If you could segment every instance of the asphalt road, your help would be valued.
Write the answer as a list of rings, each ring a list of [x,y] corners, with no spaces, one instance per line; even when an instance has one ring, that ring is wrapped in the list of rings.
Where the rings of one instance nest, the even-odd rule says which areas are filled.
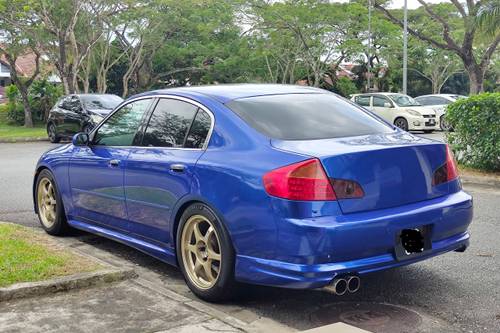
[[[355,295],[337,297],[323,290],[303,291],[248,286],[245,293],[237,303],[212,306],[237,316],[262,316],[270,318],[300,330],[307,329],[340,321],[375,332],[500,332],[500,240],[500,189],[470,186],[464,189],[474,196],[475,217],[470,229],[472,237],[470,248],[464,253],[450,253],[414,265],[366,275],[362,280],[362,289]],[[54,146],[48,143],[21,143],[17,144],[0,144],[0,221],[9,221],[38,228],[38,221],[32,210],[31,190],[33,170],[40,153]],[[160,283],[173,288],[178,292],[189,297],[193,297],[183,283],[178,270],[127,247],[103,238],[77,234],[82,240],[127,260],[137,267],[142,274],[159,274],[163,277]],[[435,139],[442,139],[442,135],[438,133],[429,135]]]

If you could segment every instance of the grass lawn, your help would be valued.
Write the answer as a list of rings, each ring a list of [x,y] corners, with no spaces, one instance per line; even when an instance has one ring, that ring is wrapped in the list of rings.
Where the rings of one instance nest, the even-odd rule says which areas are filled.
[[[28,138],[47,137],[46,129],[44,124],[35,124],[35,128],[26,128],[22,126],[8,125],[6,117],[6,111],[0,109],[0,139]]]
[[[24,282],[34,282],[77,273],[95,271],[101,266],[86,258],[71,252],[59,245],[52,239],[48,236],[25,227],[0,222],[0,287],[4,287],[15,283]]]

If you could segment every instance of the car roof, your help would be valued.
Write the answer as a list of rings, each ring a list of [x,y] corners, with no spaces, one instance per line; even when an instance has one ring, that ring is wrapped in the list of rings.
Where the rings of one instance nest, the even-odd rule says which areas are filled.
[[[448,97],[459,96],[463,96],[459,94],[429,94],[427,95],[422,95],[417,97],[417,98],[420,97]]]
[[[355,96],[372,95],[406,95],[402,93],[392,92],[369,92],[371,93],[366,93],[354,94],[351,96]]]
[[[104,94],[94,93],[96,94],[92,93],[89,93],[85,94],[75,94],[73,95],[80,96],[113,96],[120,97],[120,96],[113,94]]]
[[[223,84],[219,85],[195,86],[165,89],[152,91],[129,97],[134,98],[141,96],[152,96],[166,94],[173,94],[190,97],[194,95],[202,95],[210,97],[222,103],[226,103],[232,100],[251,97],[271,95],[288,94],[325,93],[329,93],[325,90],[307,86],[271,84]]]

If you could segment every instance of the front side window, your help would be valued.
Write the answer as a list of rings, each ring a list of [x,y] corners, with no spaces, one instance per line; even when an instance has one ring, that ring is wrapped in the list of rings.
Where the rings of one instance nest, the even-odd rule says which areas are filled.
[[[415,106],[419,106],[422,105],[411,97],[407,95],[399,94],[393,94],[388,96],[400,107]]]
[[[430,98],[431,104],[429,105],[447,105],[452,103],[453,102],[445,98],[441,97],[432,97]]]
[[[152,99],[143,99],[127,104],[119,109],[100,126],[94,136],[93,143],[96,145],[119,146],[133,146],[134,138],[141,124],[142,119],[151,104]]]
[[[386,107],[385,103],[388,103],[392,105],[388,99],[386,97],[382,96],[373,96],[373,102],[372,100],[373,106],[374,107]]]
[[[362,109],[332,94],[284,94],[250,97],[233,100],[226,105],[251,126],[266,136],[271,138],[285,140],[312,140],[393,132],[392,128],[383,122]]]
[[[359,105],[369,107],[370,105],[370,96],[356,96],[355,98],[355,102]]]
[[[186,102],[172,99],[160,99],[151,117],[143,138],[143,145],[157,147],[175,147],[173,148],[183,147],[185,138],[197,111],[198,107]]]
[[[422,105],[431,105],[431,101],[430,101],[429,97],[419,97],[415,99],[417,100],[415,101],[417,101]]]

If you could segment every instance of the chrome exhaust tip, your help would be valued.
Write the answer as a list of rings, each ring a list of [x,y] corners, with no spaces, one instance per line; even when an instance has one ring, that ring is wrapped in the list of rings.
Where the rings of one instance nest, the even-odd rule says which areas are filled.
[[[359,277],[357,276],[349,276],[347,279],[347,288],[350,293],[354,293],[358,291],[360,289],[361,281]]]
[[[345,294],[347,292],[348,288],[348,284],[346,279],[342,278],[336,278],[338,279],[334,279],[332,283],[328,286],[326,288],[331,291],[336,295],[341,296]]]

